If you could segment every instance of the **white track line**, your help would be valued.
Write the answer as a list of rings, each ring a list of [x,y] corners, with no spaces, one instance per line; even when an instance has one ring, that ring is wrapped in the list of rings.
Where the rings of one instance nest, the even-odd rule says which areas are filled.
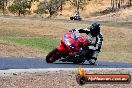
[[[47,68],[45,69],[42,68],[38,69],[14,69],[4,70],[0,70],[0,73],[17,73],[26,72],[30,73],[39,72],[47,72],[51,71],[49,72],[60,71],[75,71],[78,69],[76,68]],[[124,71],[122,70],[132,71],[132,68],[82,68],[85,69],[87,71],[91,70],[95,71],[93,70],[102,70],[100,71],[105,70],[109,70],[107,71],[111,70],[114,71],[119,70]]]

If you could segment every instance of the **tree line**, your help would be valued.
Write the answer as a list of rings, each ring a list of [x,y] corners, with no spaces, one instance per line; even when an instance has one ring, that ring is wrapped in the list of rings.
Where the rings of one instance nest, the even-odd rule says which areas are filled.
[[[125,0],[111,0],[111,5],[112,9],[119,9],[125,5],[124,2],[125,4]],[[128,0],[128,1],[127,5],[130,6],[132,5],[132,0]]]
[[[77,12],[79,12],[79,10],[84,9],[86,5],[86,1],[88,0],[45,0],[44,1],[39,3],[38,8],[33,12],[37,14],[49,13],[49,16],[51,16],[55,14],[59,11],[62,11],[63,9],[63,7],[66,2],[70,2],[70,4],[74,7]],[[11,0],[0,0],[0,9],[4,15],[6,10],[7,10],[11,13],[16,14],[18,14],[18,16],[22,15],[31,14],[31,9],[32,3],[37,2],[39,2],[39,0],[13,0],[11,1],[13,2],[9,5],[8,6],[8,2],[10,2]],[[126,4],[124,4],[125,2],[125,0],[111,0],[111,8],[113,9],[117,9],[117,8],[119,9]],[[128,0],[128,5],[131,6],[132,0]],[[89,0],[90,1],[92,0]]]

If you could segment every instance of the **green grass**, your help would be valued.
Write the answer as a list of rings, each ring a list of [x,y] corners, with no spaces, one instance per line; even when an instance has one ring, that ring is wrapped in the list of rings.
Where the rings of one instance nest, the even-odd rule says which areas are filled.
[[[45,51],[47,51],[47,52],[51,50],[56,47],[57,44],[58,46],[59,41],[52,39],[54,38],[48,37],[7,37],[3,39],[9,42],[21,45],[31,46],[30,47]]]

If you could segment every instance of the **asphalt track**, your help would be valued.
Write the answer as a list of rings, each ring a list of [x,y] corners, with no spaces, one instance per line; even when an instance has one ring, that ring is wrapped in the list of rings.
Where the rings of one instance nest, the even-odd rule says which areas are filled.
[[[12,57],[0,57],[0,70],[16,69],[40,69],[55,68],[78,68],[79,66],[79,65],[71,63],[61,62],[58,61],[54,63],[50,64],[49,64],[45,62],[45,58],[26,58],[20,57],[22,58],[18,57],[20,58]],[[131,63],[123,62],[117,62],[101,61],[97,61],[96,65],[91,65],[87,62],[86,62],[81,66],[84,68],[132,68],[132,61]]]

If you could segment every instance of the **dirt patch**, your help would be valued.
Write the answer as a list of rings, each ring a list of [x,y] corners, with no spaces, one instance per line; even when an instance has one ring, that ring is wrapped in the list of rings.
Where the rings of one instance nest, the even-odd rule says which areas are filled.
[[[33,49],[29,47],[16,45],[7,43],[0,43],[0,49],[1,53],[0,51],[0,56],[9,56],[22,57],[45,57],[45,53],[38,50]]]
[[[68,71],[53,71],[55,72],[50,71],[48,72],[42,72],[26,73],[28,72],[22,73],[4,73],[2,74],[1,72],[0,79],[0,87],[3,88],[107,88],[105,87],[110,88],[130,88],[132,85],[132,83],[128,84],[86,84],[82,86],[79,86],[76,81],[76,76],[75,72],[71,71],[70,72]],[[89,69],[88,74],[131,74],[132,76],[132,71],[128,69],[124,70],[103,70],[99,69],[101,70],[90,70]]]
[[[60,35],[73,28],[83,27],[88,26],[84,24],[72,23],[73,22],[69,23],[66,22],[64,23],[60,21],[61,22],[55,22],[52,20],[43,21],[39,20],[22,19],[18,18],[20,19],[4,18],[0,18],[1,20],[0,24],[1,28],[0,29],[3,30],[9,30],[5,32],[6,31],[2,31],[6,33],[4,34],[9,34],[8,31],[12,32],[11,33],[11,34],[15,34],[19,33],[19,36],[23,36],[24,33],[26,34],[24,36],[43,36],[48,35],[53,36],[51,35],[57,36],[55,35]]]
[[[127,21],[131,22],[132,20],[132,7],[126,9],[122,9],[116,12],[110,13],[105,15],[92,17],[87,19],[88,20],[92,20],[95,21],[93,20],[107,21],[119,21],[117,22],[123,21]],[[95,12],[94,16],[96,14]]]

